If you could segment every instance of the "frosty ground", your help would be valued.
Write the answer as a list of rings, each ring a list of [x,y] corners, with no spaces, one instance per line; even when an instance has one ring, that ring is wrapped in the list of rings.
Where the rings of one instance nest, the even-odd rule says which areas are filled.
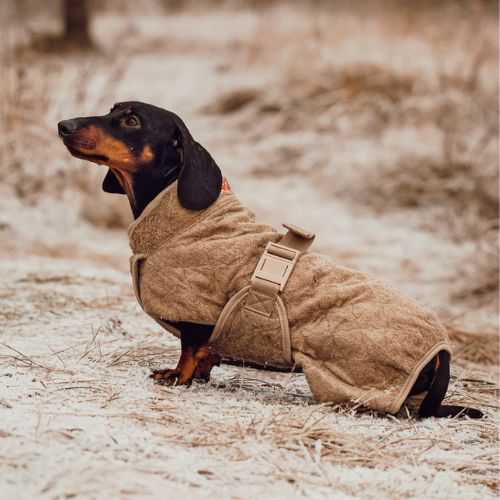
[[[498,185],[492,172],[499,144],[488,124],[498,118],[491,95],[498,91],[488,46],[497,26],[476,13],[483,29],[477,55],[469,43],[479,35],[473,26],[457,23],[448,11],[437,28],[426,19],[404,34],[398,26],[405,13],[359,18],[351,13],[314,15],[281,6],[269,11],[180,12],[167,18],[153,11],[122,18],[103,13],[95,19],[95,34],[104,52],[97,56],[20,54],[19,71],[5,71],[4,102],[10,103],[2,145],[3,179],[0,189],[0,415],[0,498],[159,498],[169,494],[247,498],[313,497],[411,498],[498,498],[498,343],[497,270],[491,265],[497,234],[488,203]],[[127,206],[119,201],[109,201],[99,191],[103,170],[70,157],[56,138],[55,123],[62,118],[104,112],[117,100],[141,99],[180,113],[194,135],[212,153],[237,195],[267,223],[292,222],[319,233],[314,247],[339,263],[383,276],[434,309],[449,328],[455,348],[453,374],[448,401],[479,407],[487,414],[485,420],[415,420],[410,407],[395,417],[382,416],[353,406],[341,408],[314,404],[302,375],[278,374],[225,365],[214,369],[211,382],[186,388],[156,387],[148,377],[151,367],[175,365],[180,343],[143,314],[136,302],[128,273]],[[456,37],[446,35],[447,23],[460,28]],[[350,34],[362,31],[366,38],[353,39]],[[36,115],[35,122],[26,123],[25,116]],[[471,67],[479,76],[471,83]]]
[[[336,497],[394,498],[403,496],[425,498],[446,493],[448,498],[496,498],[497,478],[497,370],[469,363],[457,363],[451,388],[451,400],[481,407],[488,415],[483,421],[430,419],[419,423],[402,411],[397,418],[314,404],[302,375],[277,374],[227,366],[214,369],[210,385],[195,384],[190,388],[155,387],[148,377],[151,366],[174,365],[179,352],[178,340],[162,332],[137,307],[127,273],[108,264],[113,258],[126,262],[126,243],[123,237],[109,239],[91,229],[81,234],[100,247],[45,247],[39,243],[4,255],[0,262],[2,276],[8,276],[1,289],[3,325],[0,359],[2,366],[0,466],[2,470],[2,498],[51,498],[164,497],[166,493],[201,496],[281,498],[285,496]]]

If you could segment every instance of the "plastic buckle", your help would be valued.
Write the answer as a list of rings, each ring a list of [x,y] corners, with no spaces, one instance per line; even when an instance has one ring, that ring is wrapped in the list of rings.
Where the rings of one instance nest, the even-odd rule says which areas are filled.
[[[269,242],[266,247],[251,278],[252,283],[257,278],[279,285],[279,290],[283,291],[284,288],[296,262],[300,253],[299,251],[277,243]]]

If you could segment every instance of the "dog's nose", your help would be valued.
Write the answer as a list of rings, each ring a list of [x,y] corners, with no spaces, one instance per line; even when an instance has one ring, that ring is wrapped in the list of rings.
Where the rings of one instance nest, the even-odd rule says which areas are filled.
[[[73,134],[79,129],[79,125],[77,121],[75,120],[65,120],[58,123],[58,127],[59,135],[62,136],[68,136]]]

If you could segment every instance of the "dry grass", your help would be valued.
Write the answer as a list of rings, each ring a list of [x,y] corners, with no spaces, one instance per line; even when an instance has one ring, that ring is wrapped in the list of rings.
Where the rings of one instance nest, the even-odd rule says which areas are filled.
[[[101,227],[125,227],[130,221],[128,206],[95,190],[96,179],[102,176],[102,172],[92,169],[83,161],[71,161],[57,136],[57,122],[85,110],[90,114],[99,114],[114,101],[113,90],[122,78],[124,65],[121,59],[112,62],[100,53],[41,54],[30,45],[18,45],[4,34],[5,49],[0,56],[0,67],[3,77],[0,87],[0,98],[4,104],[0,116],[0,130],[3,145],[0,149],[0,172],[4,186],[8,186],[17,197],[27,204],[36,205],[46,196],[59,200],[66,196],[73,201],[72,210],[78,211],[82,218]],[[68,168],[68,163],[78,163],[78,168]]]
[[[457,348],[447,402],[481,408],[488,416],[482,420],[416,420],[413,402],[393,417],[378,414],[353,403],[345,406],[315,405],[302,374],[275,373],[224,365],[214,370],[211,384],[193,384],[192,388],[155,386],[147,377],[151,367],[173,366],[179,353],[178,340],[164,333],[142,313],[120,275],[106,276],[90,262],[75,256],[70,274],[59,257],[10,256],[0,259],[1,271],[12,278],[0,284],[0,295],[9,298],[9,308],[19,313],[4,317],[0,343],[0,363],[5,384],[0,401],[2,420],[0,436],[8,452],[0,455],[0,466],[9,473],[2,490],[11,496],[20,491],[37,498],[74,495],[156,497],[168,490],[196,498],[198,493],[240,496],[328,496],[332,493],[372,498],[388,495],[413,496],[445,489],[452,498],[467,495],[493,499],[498,493],[498,365],[486,366],[494,361],[497,338],[455,330],[451,332]]]
[[[454,348],[453,354],[454,360],[459,362],[468,361],[479,364],[493,365],[497,365],[499,361],[499,336],[495,334],[489,334],[481,332],[474,332],[461,330],[451,325],[445,325],[452,341]]]
[[[277,86],[270,91],[248,86],[221,94],[217,102],[208,104],[204,109],[223,114],[255,109],[259,115],[261,133],[311,131],[349,138],[374,136],[375,140],[390,128],[433,125],[442,142],[440,155],[431,155],[417,146],[414,156],[394,158],[392,163],[373,161],[363,169],[363,182],[355,185],[331,161],[328,170],[334,178],[334,194],[372,205],[379,212],[403,208],[422,209],[424,219],[445,221],[437,229],[460,241],[477,237],[476,231],[498,226],[498,85],[491,82],[498,46],[488,29],[477,39],[475,29],[492,7],[485,5],[470,10],[471,20],[462,27],[462,41],[448,36],[446,30],[454,26],[453,15],[460,15],[445,3],[437,16],[448,16],[441,24],[436,21],[436,11],[426,5],[413,9],[396,2],[382,11],[386,18],[379,21],[387,36],[404,44],[416,38],[423,45],[437,38],[451,53],[437,51],[432,71],[418,71],[412,61],[390,63],[377,57],[376,50],[367,52],[359,62],[350,62],[344,33],[333,11],[322,6],[317,16],[301,16],[301,10],[289,26],[275,24],[281,13],[278,7],[261,15],[253,35],[228,50],[227,59],[240,59],[255,70],[272,65],[280,58],[280,74]],[[57,195],[70,186],[83,194],[79,197],[82,216],[91,223],[107,227],[124,227],[129,220],[124,204],[104,197],[93,188],[97,174],[81,164],[78,169],[66,169],[67,157],[55,138],[54,124],[63,114],[60,109],[102,112],[114,99],[113,92],[123,77],[126,63],[122,55],[116,62],[99,55],[42,56],[27,45],[20,47],[7,38],[1,61],[3,78],[0,97],[6,106],[2,114],[1,132],[4,139],[1,160],[3,180],[21,197],[33,204],[41,192]],[[268,158],[269,163],[286,164],[288,169],[308,174],[316,165],[293,167],[304,160],[299,150],[291,157],[282,157],[277,147],[276,158]],[[375,46],[385,47],[375,24],[367,27],[366,40],[372,38]],[[414,26],[403,38],[396,28],[411,13]],[[319,177],[321,185],[332,186],[328,172],[323,171]],[[75,83],[63,86],[66,96],[56,91],[60,81]],[[286,170],[266,168],[273,175],[286,175]],[[356,27],[356,18],[347,16],[348,25]],[[104,79],[96,93],[95,84],[105,74]],[[28,141],[30,145],[29,159],[24,146]],[[465,226],[459,222],[464,219],[470,222]],[[444,60],[444,54],[449,55],[450,63]],[[428,207],[435,208],[429,217]]]
[[[248,475],[272,490],[287,484],[298,494],[318,492],[323,488],[370,498],[367,488],[378,495],[391,491],[404,495],[413,495],[441,475],[448,477],[447,487],[450,494],[457,494],[463,488],[478,488],[483,496],[494,496],[498,489],[497,428],[493,416],[498,410],[499,385],[481,375],[472,376],[466,372],[452,379],[449,401],[476,405],[491,415],[482,421],[449,420],[444,422],[414,420],[411,405],[395,417],[382,416],[354,405],[344,406],[313,405],[301,375],[277,375],[223,367],[209,386],[195,384],[191,389],[155,387],[143,379],[145,366],[171,358],[173,352],[153,341],[148,344],[114,335],[106,342],[98,341],[102,332],[95,331],[88,342],[81,342],[48,354],[29,355],[3,342],[0,361],[5,372],[16,378],[26,376],[41,382],[31,392],[43,405],[43,414],[38,419],[35,437],[30,439],[32,448],[60,446],[70,458],[85,435],[84,457],[91,451],[94,471],[104,466],[96,447],[104,446],[99,429],[105,425],[112,438],[111,448],[116,455],[116,465],[138,445],[138,437],[147,429],[146,453],[134,456],[132,476],[122,480],[126,484],[139,480],[146,469],[150,481],[162,473],[155,464],[158,460],[182,460],[180,450],[189,450],[195,461],[181,471],[169,468],[173,482],[187,492],[203,484],[205,488],[243,494],[241,480]],[[1,403],[6,410],[20,409],[18,396],[9,389]],[[412,477],[412,481],[384,486],[384,473]],[[85,491],[89,484],[83,475],[73,483]],[[41,486],[50,491],[57,484],[64,486],[60,478]],[[37,463],[28,456],[26,467],[36,471]],[[12,433],[3,433],[3,439],[14,440]],[[377,475],[378,481],[373,485],[370,471]],[[16,434],[28,432],[15,425]],[[106,484],[105,491],[115,491],[113,485]],[[8,459],[13,466],[18,459],[14,456]],[[137,399],[131,404],[131,391]],[[186,404],[190,409],[186,419]],[[45,423],[43,415],[51,419]],[[31,426],[22,425],[30,432]]]
[[[256,176],[280,178],[294,174],[312,178],[322,192],[350,202],[358,209],[379,214],[407,214],[409,223],[463,245],[472,245],[472,249],[464,255],[462,267],[465,271],[462,287],[453,294],[458,298],[485,296],[492,303],[498,300],[499,157],[498,42],[495,22],[483,24],[493,5],[477,4],[470,10],[468,24],[460,24],[461,36],[456,36],[453,20],[460,9],[456,4],[443,4],[442,9],[423,4],[415,8],[396,3],[384,16],[366,27],[366,41],[353,40],[366,52],[353,51],[345,40],[341,24],[327,13],[296,25],[294,38],[290,39],[288,30],[276,24],[276,16],[265,15],[252,40],[239,51],[249,64],[281,58],[281,82],[266,94],[261,92],[253,113],[242,114],[242,130],[257,121],[256,138],[266,138],[274,132],[299,138],[299,132],[315,130],[319,140],[296,144],[293,140],[276,146],[271,157],[267,151],[265,162],[256,162],[253,172]],[[391,50],[380,41],[378,27],[398,49]],[[411,17],[411,27],[398,28],[405,16]],[[321,154],[316,148],[329,146],[330,155]],[[387,50],[392,58],[379,58],[380,50]],[[353,154],[349,157],[341,151],[347,146]]]

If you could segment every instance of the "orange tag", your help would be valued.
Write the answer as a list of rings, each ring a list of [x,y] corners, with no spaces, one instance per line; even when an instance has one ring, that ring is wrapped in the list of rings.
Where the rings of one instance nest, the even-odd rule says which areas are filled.
[[[226,178],[224,176],[222,179],[221,191],[229,191],[231,189],[229,184]]]

